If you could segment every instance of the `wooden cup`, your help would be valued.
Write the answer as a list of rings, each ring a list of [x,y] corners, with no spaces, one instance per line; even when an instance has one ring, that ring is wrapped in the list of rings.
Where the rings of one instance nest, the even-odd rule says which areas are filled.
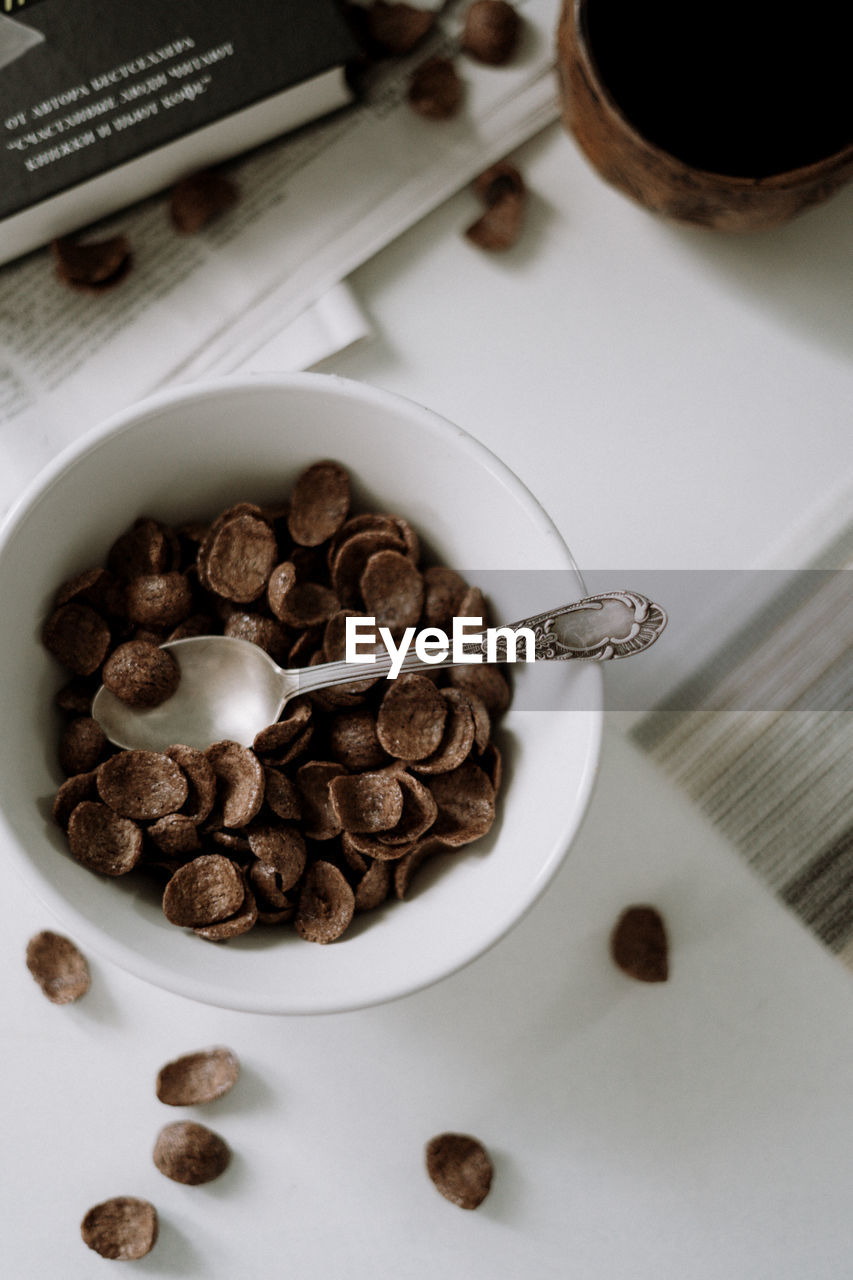
[[[620,111],[601,79],[588,45],[585,16],[588,0],[564,0],[557,35],[557,59],[564,123],[592,164],[607,181],[650,209],[691,225],[731,231],[758,230],[778,225],[836,192],[853,174],[853,142],[826,158],[787,171],[755,178],[723,175],[691,166],[644,138]]]

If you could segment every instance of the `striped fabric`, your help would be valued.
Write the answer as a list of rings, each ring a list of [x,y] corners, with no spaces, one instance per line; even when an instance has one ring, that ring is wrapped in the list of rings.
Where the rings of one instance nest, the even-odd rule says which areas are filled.
[[[841,566],[837,571],[801,574],[701,670],[635,726],[631,735],[688,794],[741,852],[757,874],[835,952],[853,969],[853,534],[853,526],[821,560]]]

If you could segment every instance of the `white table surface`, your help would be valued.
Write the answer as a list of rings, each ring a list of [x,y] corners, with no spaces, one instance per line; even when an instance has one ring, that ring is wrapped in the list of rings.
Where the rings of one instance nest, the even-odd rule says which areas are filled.
[[[54,1007],[42,998],[22,963],[28,936],[55,923],[15,878],[6,878],[0,909],[4,993],[0,1066],[3,1148],[0,1199],[4,1277],[84,1279],[110,1270],[79,1241],[78,1222],[89,1205],[114,1194],[146,1195],[161,1211],[161,1243],[134,1271],[146,1276],[515,1279],[519,1277],[660,1280],[821,1280],[848,1274],[853,1263],[853,1105],[853,981],[753,879],[733,851],[610,722],[595,797],[570,857],[544,898],[506,940],[463,972],[419,995],[372,1010],[311,1020],[222,1013],[155,990],[92,957],[93,989],[77,1006]],[[834,508],[850,479],[852,189],[789,227],[762,237],[726,239],[681,230],[650,217],[602,185],[555,126],[517,155],[534,194],[525,242],[506,258],[483,256],[459,237],[476,208],[463,192],[357,273],[354,284],[377,329],[376,339],[330,361],[326,368],[400,391],[441,411],[490,445],[538,494],[585,567],[734,568],[763,562]],[[236,1155],[228,1173],[207,1187],[183,1187],[161,1178],[149,1156],[158,1127],[177,1116],[154,1099],[153,1076],[166,1059],[213,1042],[232,1045],[245,1069],[231,1096],[195,1114],[226,1137]],[[465,1213],[439,1197],[423,1173],[423,1142],[445,1128],[477,1133],[494,1154],[494,1190],[476,1213]],[[645,988],[611,966],[606,941],[615,915],[630,901],[655,901],[670,922],[673,970],[668,984]]]

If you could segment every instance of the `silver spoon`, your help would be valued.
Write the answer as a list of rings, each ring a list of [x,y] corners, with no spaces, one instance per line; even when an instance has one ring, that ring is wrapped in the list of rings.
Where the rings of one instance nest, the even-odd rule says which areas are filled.
[[[119,747],[160,750],[177,743],[204,749],[212,743],[228,739],[249,747],[259,730],[275,722],[290,699],[328,687],[385,675],[391,670],[392,659],[388,652],[377,652],[373,664],[333,662],[306,668],[281,669],[265,651],[246,640],[216,635],[181,639],[165,644],[180,665],[180,682],[176,693],[156,708],[133,709],[102,686],[93,700],[92,713],[110,740]],[[633,591],[605,592],[508,625],[509,632],[525,627],[533,631],[535,660],[585,659],[599,661],[628,657],[649,647],[663,631],[668,617],[662,608]],[[452,658],[426,665],[411,648],[401,662],[400,673],[455,665]],[[468,642],[466,652],[486,654],[485,640],[480,644]],[[505,643],[497,649],[498,660],[506,656]]]

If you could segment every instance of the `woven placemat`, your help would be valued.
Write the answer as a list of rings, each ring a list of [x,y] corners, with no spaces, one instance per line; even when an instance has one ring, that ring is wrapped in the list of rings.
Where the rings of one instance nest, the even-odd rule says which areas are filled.
[[[693,799],[741,853],[763,882],[853,969],[853,525],[821,557],[821,562],[840,566],[835,570],[805,570],[752,618],[713,658],[633,727],[631,736]]]

